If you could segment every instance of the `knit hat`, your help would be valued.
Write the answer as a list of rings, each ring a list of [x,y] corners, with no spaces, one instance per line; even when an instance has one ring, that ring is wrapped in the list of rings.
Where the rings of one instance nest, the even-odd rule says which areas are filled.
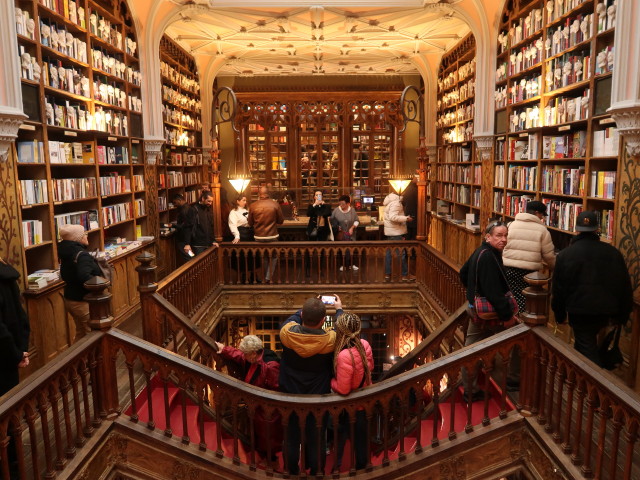
[[[85,230],[82,225],[72,224],[66,224],[61,226],[59,230],[59,234],[61,239],[70,241],[81,242],[85,234]]]

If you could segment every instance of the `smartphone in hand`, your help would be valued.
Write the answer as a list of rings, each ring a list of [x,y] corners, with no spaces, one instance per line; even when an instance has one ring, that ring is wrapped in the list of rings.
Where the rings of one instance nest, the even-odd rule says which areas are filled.
[[[323,295],[320,297],[322,302],[326,305],[334,305],[336,301],[336,297],[333,295]]]

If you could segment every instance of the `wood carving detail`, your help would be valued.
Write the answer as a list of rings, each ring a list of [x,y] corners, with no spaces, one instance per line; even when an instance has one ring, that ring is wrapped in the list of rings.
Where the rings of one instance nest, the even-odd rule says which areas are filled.
[[[295,300],[293,295],[289,293],[285,293],[280,295],[280,299],[283,309],[288,309],[292,308],[294,304],[294,300]]]
[[[466,470],[465,461],[463,456],[459,456],[450,459],[440,464],[440,480],[462,480],[466,478]]]
[[[524,435],[522,439],[522,455],[526,458],[528,465],[538,473],[538,477],[546,480],[561,479],[565,478],[559,466],[553,463],[551,459],[529,435]]]
[[[255,309],[261,308],[263,299],[261,294],[252,294],[249,299],[249,303],[248,303],[250,308]]]
[[[640,212],[640,164],[624,150],[618,171],[620,185],[618,210],[615,214],[619,220],[618,229],[616,233],[616,245],[625,258],[631,277],[633,287],[636,292],[640,286],[640,231],[638,219]]]
[[[381,307],[387,307],[391,306],[392,302],[391,297],[389,294],[381,294],[379,298],[378,305]]]
[[[12,147],[7,163],[0,163],[0,191],[3,193],[0,196],[0,256],[22,273],[22,281],[25,281],[26,276],[23,264],[22,247],[22,234],[20,225],[18,193],[16,187],[17,182],[16,179],[15,151]]]
[[[189,463],[177,460],[174,464],[172,471],[171,478],[175,480],[196,480],[200,477],[201,471],[200,469]]]

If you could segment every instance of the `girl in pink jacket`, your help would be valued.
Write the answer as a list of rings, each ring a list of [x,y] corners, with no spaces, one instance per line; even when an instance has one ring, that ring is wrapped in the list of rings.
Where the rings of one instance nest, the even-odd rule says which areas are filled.
[[[352,390],[371,384],[371,372],[374,366],[372,351],[371,347],[367,341],[360,338],[361,324],[360,318],[356,314],[350,313],[344,313],[337,318],[334,324],[336,335],[334,359],[335,378],[331,381],[332,391],[347,396]],[[365,409],[358,409],[355,416],[354,437],[352,441],[352,450],[355,450],[355,469],[365,468],[368,460],[368,427]],[[345,444],[350,435],[351,428],[349,414],[344,410],[339,417],[338,440],[338,447],[335,464],[333,470],[339,472]]]

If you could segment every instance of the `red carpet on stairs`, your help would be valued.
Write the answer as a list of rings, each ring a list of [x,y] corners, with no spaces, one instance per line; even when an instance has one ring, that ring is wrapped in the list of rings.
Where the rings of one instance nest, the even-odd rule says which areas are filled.
[[[137,397],[138,422],[146,424],[149,420],[148,388],[151,388],[151,400],[155,428],[163,431],[167,428],[165,409],[165,396],[163,383],[156,375],[151,382]],[[182,393],[177,386],[167,383],[167,392],[170,426],[174,436],[181,438],[184,434],[183,405]],[[200,443],[200,434],[198,422],[199,407],[185,396],[186,425],[189,441],[196,444]],[[463,432],[467,422],[467,405],[462,399],[463,389],[459,388],[453,393],[454,423],[454,432]],[[439,404],[437,436],[439,440],[448,438],[451,422],[451,399]],[[500,390],[491,380],[488,405],[488,418],[497,418],[500,411]],[[212,420],[204,420],[204,434],[207,448],[213,451],[217,450],[217,423]],[[423,447],[430,445],[433,435],[434,414],[421,421],[421,443]],[[475,426],[481,424],[484,416],[484,401],[472,402],[471,415],[471,425]],[[222,434],[221,447],[226,457],[234,457],[234,439],[224,430]],[[405,437],[403,441],[405,454],[411,452],[416,448],[417,442],[416,431]],[[238,455],[242,463],[250,464],[250,454],[244,444],[238,440]],[[348,472],[350,467],[350,441],[347,441],[344,452],[341,472]],[[400,444],[396,442],[386,451],[390,461],[397,459],[400,452]],[[384,459],[384,451],[371,456],[372,466],[381,465]],[[333,466],[333,451],[326,458],[326,474],[330,474]],[[266,462],[256,452],[256,462],[259,468],[265,468]],[[514,410],[514,406],[507,397],[506,410]],[[282,453],[279,451],[277,463],[282,469]],[[124,413],[131,416],[134,409],[130,406]]]

